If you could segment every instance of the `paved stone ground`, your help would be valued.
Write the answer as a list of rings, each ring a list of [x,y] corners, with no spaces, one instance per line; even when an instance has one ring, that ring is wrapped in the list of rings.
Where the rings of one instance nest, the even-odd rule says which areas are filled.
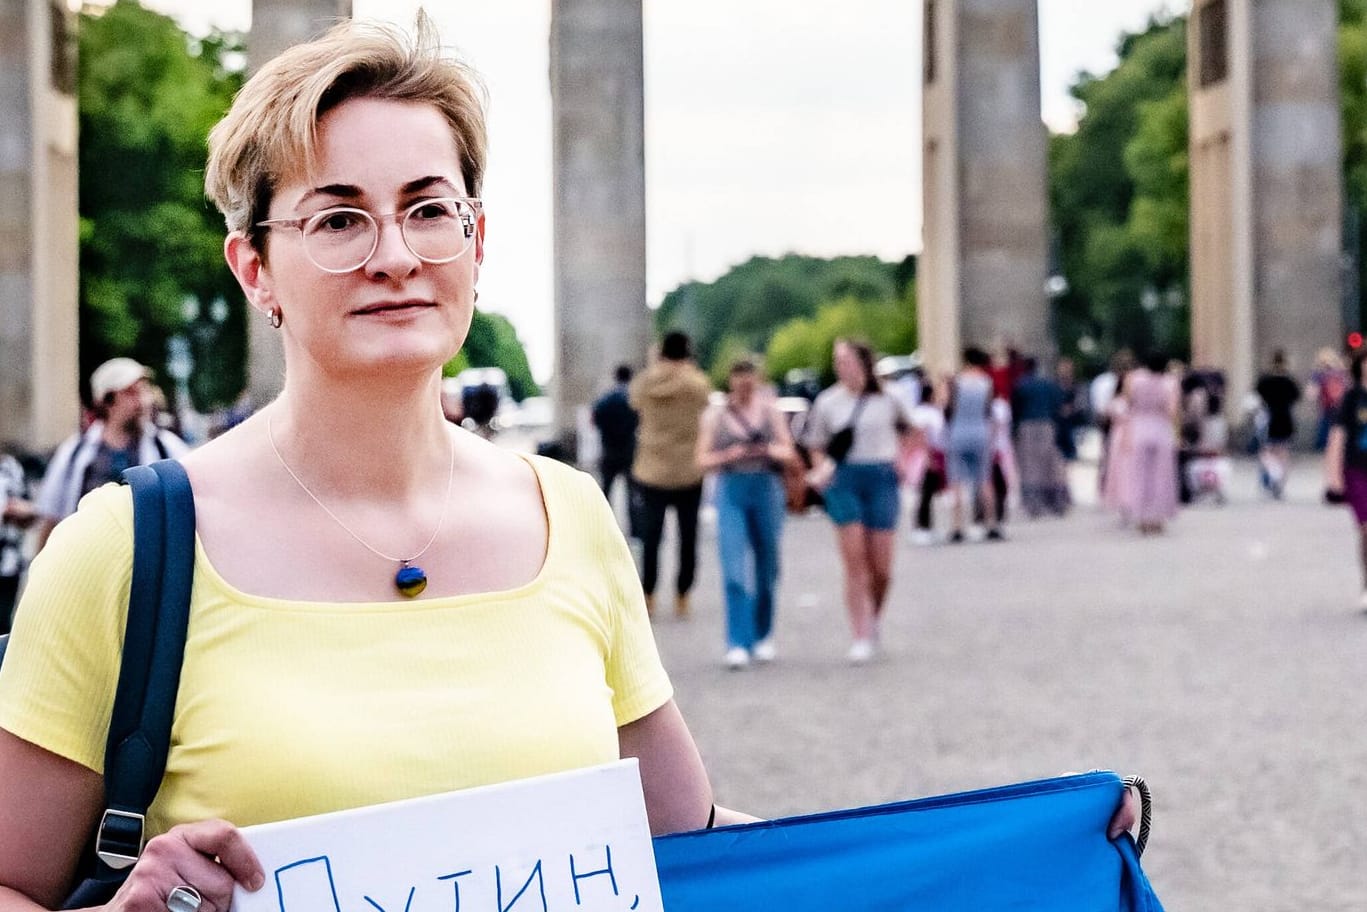
[[[787,525],[776,665],[739,672],[722,670],[722,612],[714,536],[704,533],[693,619],[656,622],[661,650],[721,801],[766,816],[862,805],[1099,768],[1144,774],[1156,791],[1155,831],[1144,864],[1168,909],[1330,910],[1367,908],[1367,879],[1360,867],[1367,826],[1361,795],[1367,794],[1367,618],[1357,608],[1356,546],[1347,511],[1321,506],[1318,465],[1300,464],[1285,503],[1260,500],[1249,464],[1238,465],[1228,505],[1190,508],[1162,538],[1142,539],[1090,505],[1061,520],[1012,523],[1010,542],[917,548],[901,536],[882,659],[867,667],[846,666],[847,636],[831,527],[815,513]],[[671,578],[672,552],[666,544],[662,592]]]

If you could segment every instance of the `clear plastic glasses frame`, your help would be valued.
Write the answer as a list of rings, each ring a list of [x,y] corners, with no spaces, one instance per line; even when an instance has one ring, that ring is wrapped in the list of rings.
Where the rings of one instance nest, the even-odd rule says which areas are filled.
[[[332,274],[343,274],[364,268],[379,247],[380,222],[396,221],[405,245],[414,256],[426,263],[438,265],[454,261],[468,251],[474,240],[482,200],[468,197],[441,197],[421,200],[394,212],[375,214],[356,207],[332,207],[306,217],[269,219],[254,223],[257,228],[292,228],[300,232],[307,257],[321,271]]]

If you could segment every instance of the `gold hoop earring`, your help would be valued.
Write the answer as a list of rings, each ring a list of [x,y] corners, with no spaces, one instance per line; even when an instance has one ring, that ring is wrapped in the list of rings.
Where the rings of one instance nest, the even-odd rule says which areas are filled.
[[[274,307],[269,310],[267,315],[270,326],[275,329],[279,329],[283,323],[283,314],[279,307]]]

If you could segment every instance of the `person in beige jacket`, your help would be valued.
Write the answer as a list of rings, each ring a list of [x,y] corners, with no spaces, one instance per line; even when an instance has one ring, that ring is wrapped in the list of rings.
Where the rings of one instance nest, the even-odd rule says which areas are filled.
[[[685,333],[672,331],[663,338],[658,359],[630,383],[629,401],[640,417],[637,448],[632,468],[632,505],[635,527],[643,543],[642,584],[650,613],[654,614],[659,550],[667,508],[674,508],[679,532],[679,554],[675,609],[676,617],[687,617],[696,564],[697,522],[701,499],[703,474],[696,453],[701,416],[707,406],[712,386],[692,359],[690,339]]]

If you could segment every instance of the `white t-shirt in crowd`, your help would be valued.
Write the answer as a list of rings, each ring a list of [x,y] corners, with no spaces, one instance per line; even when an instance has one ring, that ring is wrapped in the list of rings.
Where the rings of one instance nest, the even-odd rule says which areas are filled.
[[[943,451],[945,442],[944,433],[946,422],[943,410],[937,406],[930,403],[922,403],[912,409],[910,419],[912,426],[922,433],[929,447],[934,450]]]
[[[892,463],[897,459],[899,448],[899,430],[911,427],[911,416],[899,397],[883,393],[867,394],[855,426],[854,443],[845,461],[856,464]],[[822,392],[813,404],[804,431],[804,442],[810,447],[824,450],[832,435],[849,425],[860,398],[838,383]]]

